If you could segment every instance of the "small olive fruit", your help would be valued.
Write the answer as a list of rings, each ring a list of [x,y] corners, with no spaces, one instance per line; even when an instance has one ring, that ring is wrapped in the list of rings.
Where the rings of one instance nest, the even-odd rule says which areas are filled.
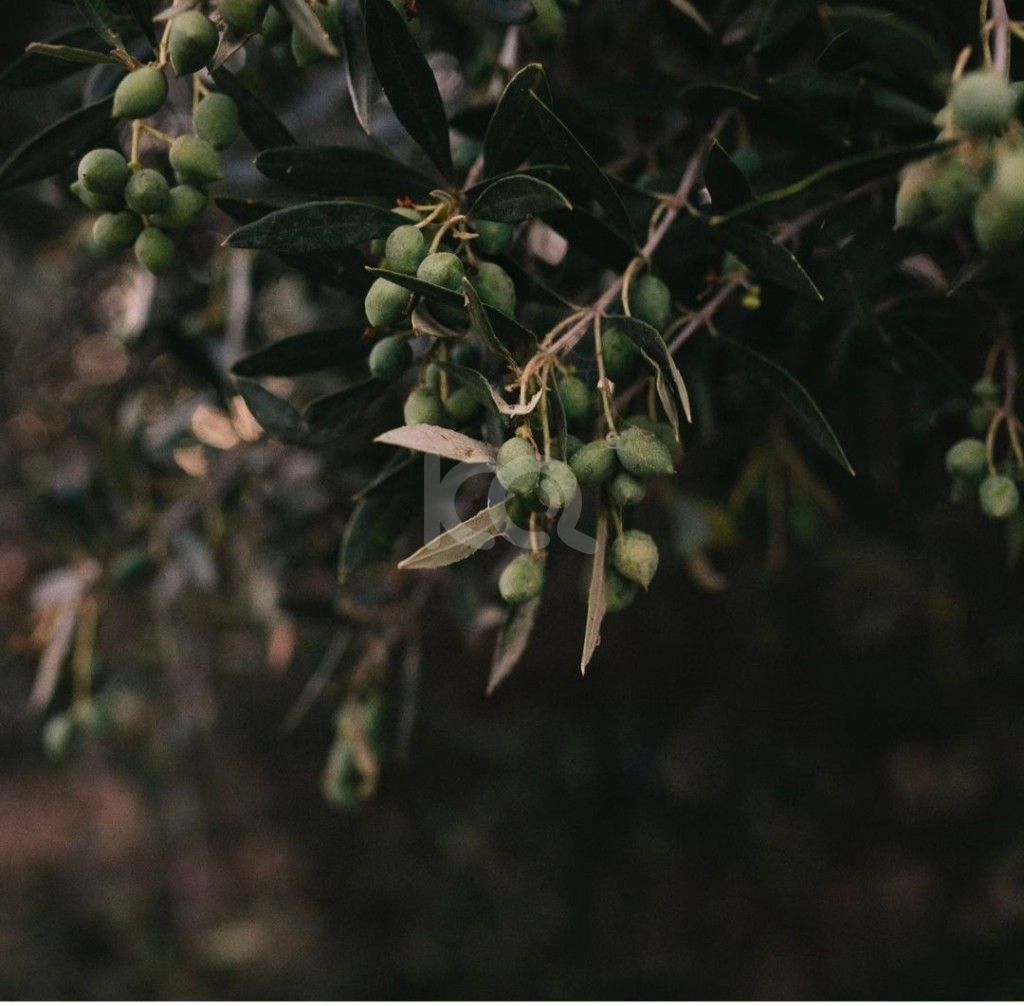
[[[509,246],[513,238],[514,230],[512,224],[482,220],[474,220],[472,226],[477,235],[477,250],[484,255],[493,256],[502,254]]]
[[[127,210],[114,213],[105,213],[98,217],[94,223],[92,231],[92,242],[98,250],[107,255],[113,255],[124,251],[132,246],[142,229],[142,224],[137,215]]]
[[[632,315],[638,319],[647,323],[660,331],[668,325],[672,311],[672,300],[669,288],[660,278],[647,274],[640,277],[631,285],[629,298]]]
[[[204,192],[190,185],[178,185],[169,189],[166,208],[152,216],[152,222],[163,230],[179,230],[189,227],[199,219],[207,204],[207,197]]]
[[[411,224],[398,226],[388,237],[385,246],[385,256],[391,269],[397,272],[411,275],[415,273],[427,254],[427,245],[422,230]]]
[[[421,221],[421,216],[419,212],[410,207],[393,207],[391,212],[395,214],[409,219],[415,223]],[[369,246],[370,254],[376,258],[380,258],[385,255],[386,243],[386,238],[376,238],[371,241]]]
[[[567,423],[571,426],[582,426],[591,420],[591,407],[590,391],[587,385],[579,378],[569,374],[559,379],[557,383],[557,391],[564,410]]]
[[[618,466],[616,451],[604,440],[598,440],[586,444],[571,456],[569,464],[580,486],[588,487],[600,485],[613,475]]]
[[[168,84],[164,73],[155,66],[145,66],[131,72],[121,80],[114,93],[112,116],[118,119],[143,119],[152,116],[163,106],[168,94]]]
[[[412,390],[405,401],[403,412],[405,425],[442,425],[445,417],[442,403],[435,390],[423,387],[417,387]]]
[[[605,586],[606,600],[606,611],[610,614],[618,613],[628,607],[635,599],[639,590],[637,583],[624,577],[614,569],[607,569],[606,574]]]
[[[174,253],[173,243],[168,235],[158,228],[154,227],[146,227],[138,236],[134,245],[134,252],[137,259],[147,270],[156,275],[165,271],[172,261]]]
[[[104,211],[115,211],[123,208],[123,191],[116,195],[102,195],[91,192],[81,181],[77,180],[70,185],[70,190],[81,202],[85,206],[90,209]]]
[[[193,120],[193,127],[197,135],[217,150],[227,149],[237,138],[240,128],[239,111],[236,102],[228,95],[221,93],[210,93],[198,104]]]
[[[631,530],[625,532],[616,539],[612,546],[611,554],[613,567],[625,578],[638,584],[646,589],[656,573],[659,560],[658,548],[652,537],[643,531]]]
[[[216,52],[219,42],[219,36],[216,28],[207,16],[200,11],[195,9],[185,11],[174,18],[171,22],[169,31],[168,50],[172,66],[178,76],[188,75],[197,72],[208,64]]]
[[[48,758],[57,763],[63,762],[71,756],[81,741],[81,729],[72,716],[66,713],[59,713],[48,719],[43,727],[42,736],[44,750]]]
[[[987,252],[998,251],[1010,248],[1024,240],[1024,208],[1007,203],[993,187],[982,194],[975,205],[972,220],[974,233],[980,247]]]
[[[516,292],[514,282],[506,271],[499,265],[488,262],[481,262],[476,275],[472,279],[472,283],[483,304],[490,306],[509,316],[514,316],[516,304]]]
[[[170,147],[169,160],[179,183],[197,186],[204,186],[216,181],[222,177],[219,157],[215,149],[206,141],[196,135],[186,134],[176,138]]]
[[[217,0],[217,6],[222,17],[226,24],[239,34],[248,34],[258,32],[261,27],[269,6],[269,0]]]
[[[384,380],[395,380],[408,368],[412,361],[413,355],[408,341],[397,336],[387,336],[379,341],[373,346],[369,355],[369,368],[374,377]]]
[[[430,283],[454,291],[460,290],[464,274],[464,269],[462,263],[457,256],[449,252],[434,252],[427,255],[420,264],[416,271],[417,278],[424,282]]]
[[[955,477],[966,479],[981,479],[987,471],[987,454],[985,445],[982,440],[974,438],[965,438],[954,444],[946,454],[945,463],[948,472]]]
[[[909,164],[902,170],[899,177],[900,181],[895,200],[894,225],[897,229],[906,228],[918,228],[926,225],[934,219],[936,212],[931,196],[931,189],[937,173],[937,165],[934,157]]]
[[[451,419],[456,425],[463,425],[473,419],[477,414],[482,406],[475,396],[465,388],[458,388],[450,394],[444,404]]]
[[[1000,131],[1007,123],[1013,114],[1016,102],[1016,91],[1001,74],[986,70],[978,70],[967,74],[954,86],[949,99],[956,125],[965,130],[977,133],[992,133]]]
[[[402,316],[409,299],[409,291],[387,279],[379,278],[374,281],[367,293],[364,303],[365,312],[370,325],[375,328],[389,327],[397,323]]]
[[[565,16],[556,0],[534,0],[533,5],[536,15],[535,19],[529,24],[529,31],[539,44],[546,46],[559,46],[565,41],[566,27]]]
[[[500,484],[510,492],[521,495],[528,494],[536,488],[541,476],[541,465],[536,456],[533,446],[526,440],[518,437],[513,437],[502,444],[497,453],[496,460],[496,476]]]
[[[633,374],[642,355],[637,344],[620,329],[613,326],[602,332],[602,358],[606,375],[613,382],[628,380]]]
[[[167,206],[169,201],[169,186],[163,175],[154,169],[144,168],[134,173],[126,185],[124,195],[127,206],[143,216],[163,211]]]
[[[499,581],[499,590],[503,599],[509,604],[516,605],[525,603],[539,596],[543,589],[545,577],[543,557],[531,553],[518,555],[502,571]]]
[[[982,511],[988,516],[995,519],[1005,519],[1011,516],[1016,512],[1019,502],[1019,493],[1016,485],[1012,479],[1004,475],[989,475],[981,483],[978,490],[979,501]]]
[[[100,148],[88,152],[81,160],[78,167],[78,180],[87,191],[96,195],[121,197],[131,174],[127,161],[119,151],[107,148]]]
[[[627,472],[619,472],[613,479],[609,488],[610,497],[615,504],[620,507],[633,506],[643,501],[647,491],[645,483]]]
[[[538,496],[542,504],[549,509],[560,510],[569,504],[577,494],[579,490],[577,479],[569,465],[559,460],[550,460],[543,464],[539,483],[537,489]]]
[[[623,468],[632,475],[642,478],[671,474],[674,470],[671,454],[669,450],[657,435],[639,427],[634,426],[623,430],[615,443],[615,447],[619,461]]]

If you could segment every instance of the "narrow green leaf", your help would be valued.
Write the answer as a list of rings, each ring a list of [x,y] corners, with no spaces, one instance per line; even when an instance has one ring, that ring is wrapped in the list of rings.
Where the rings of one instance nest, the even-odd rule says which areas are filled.
[[[516,373],[519,368],[512,353],[500,340],[495,333],[485,308],[472,284],[467,277],[463,279],[463,292],[465,299],[465,305],[469,315],[472,328],[490,350],[505,360],[506,364]]]
[[[536,148],[539,139],[531,92],[538,94],[550,105],[551,97],[545,73],[541,64],[533,63],[520,70],[509,82],[499,101],[487,129],[484,141],[484,175],[489,177],[518,168]]]
[[[351,202],[314,202],[277,210],[233,232],[227,239],[227,244],[239,248],[261,249],[290,254],[308,254],[339,250],[389,234],[394,228],[407,221],[402,217],[378,206]]]
[[[59,173],[72,165],[86,152],[99,144],[110,133],[112,98],[108,97],[96,103],[74,111],[35,136],[14,152],[0,167],[0,192]]]
[[[345,48],[346,59],[345,64],[346,81],[355,116],[366,134],[371,136],[370,114],[375,78],[367,46],[365,25],[360,0],[343,0],[339,13],[340,27]]]
[[[823,296],[791,252],[764,231],[744,222],[734,221],[718,226],[716,232],[724,248],[731,252],[760,279],[777,283],[788,288],[799,295],[822,301]]]
[[[663,375],[667,386],[666,391],[669,398],[688,421],[692,421],[691,405],[688,390],[675,362],[661,334],[652,326],[636,318],[619,315],[606,318],[606,327],[620,328],[628,337],[632,339],[659,374]]]
[[[364,356],[366,347],[362,340],[362,328],[349,328],[313,331],[284,338],[237,361],[232,367],[232,373],[244,377],[275,376],[293,376],[315,372],[339,366]]]
[[[609,225],[626,239],[632,240],[632,231],[629,216],[616,190],[597,163],[547,104],[534,91],[529,94],[533,102],[542,131],[574,173],[580,186],[606,211]]]
[[[481,511],[468,520],[438,536],[398,564],[398,569],[432,569],[444,567],[463,560],[485,546],[506,529],[508,522],[504,500]]]
[[[292,444],[300,443],[304,438],[305,428],[301,414],[289,403],[253,381],[241,379],[236,382],[239,391],[253,416],[270,437]]]
[[[475,400],[486,409],[494,414],[498,414],[499,410],[496,400],[499,396],[485,376],[475,369],[447,361],[438,360],[436,365],[444,372],[453,378],[472,395]]]
[[[587,614],[583,648],[580,665],[581,673],[585,673],[587,668],[600,641],[600,632],[602,623],[607,610],[606,571],[608,535],[608,513],[602,505],[598,514],[596,530],[596,550],[594,555],[588,591]]]
[[[358,502],[345,525],[338,567],[338,581],[342,584],[356,571],[373,563],[388,559],[397,539],[409,524],[419,505],[420,481],[416,473],[407,468],[403,478],[393,481],[389,493],[364,498]]]
[[[329,57],[334,57],[339,55],[338,51],[311,7],[305,0],[276,0],[279,7],[291,22],[294,27],[320,52]]]
[[[387,387],[387,383],[373,377],[338,392],[328,395],[311,402],[304,411],[303,417],[310,431],[315,434],[331,436],[338,434],[355,419],[359,417],[369,405],[378,399]]]
[[[738,206],[751,202],[754,196],[746,177],[730,156],[716,139],[712,144],[704,168],[704,176],[705,184],[712,197],[712,204],[716,212],[726,212]]]
[[[453,172],[446,112],[433,74],[419,47],[411,35],[404,17],[386,0],[366,0],[364,11],[368,52],[379,80],[396,116],[408,132],[445,176],[450,178]]]
[[[0,90],[12,89],[50,83],[81,71],[85,64],[54,59],[36,49],[38,45],[61,48],[67,47],[102,55],[108,58],[108,46],[97,37],[95,32],[90,26],[80,26],[55,34],[41,43],[34,43],[0,71]]]
[[[635,248],[631,242],[609,226],[607,222],[577,205],[572,211],[556,210],[543,213],[543,220],[570,243],[572,247],[590,257],[597,263],[620,272],[624,270],[635,255]]]
[[[75,4],[86,20],[103,40],[112,48],[125,48],[118,29],[118,20],[116,14],[105,0],[75,0]]]
[[[231,97],[238,105],[241,128],[245,135],[257,150],[291,145],[295,143],[294,137],[264,102],[239,81],[237,77],[223,66],[219,66],[211,71],[212,77],[220,90]]]
[[[154,50],[157,45],[157,39],[155,27],[153,21],[153,0],[123,0],[123,4]]]
[[[488,696],[513,672],[525,653],[531,637],[541,605],[542,597],[538,597],[528,602],[509,609],[504,624],[499,632],[486,691]]]
[[[325,196],[357,196],[424,197],[434,188],[434,182],[418,172],[385,155],[376,152],[344,147],[310,147],[289,145],[264,150],[256,157],[256,167],[267,177],[303,191]]]
[[[500,222],[516,223],[531,216],[558,209],[572,210],[572,206],[568,199],[552,185],[526,174],[515,174],[495,181],[480,193],[467,212],[471,218]]]
[[[104,64],[111,65],[121,65],[120,60],[106,52],[101,52],[67,45],[43,43],[31,43],[26,49],[27,53],[74,63],[90,65]]]
[[[835,460],[853,476],[854,470],[836,435],[821,409],[800,382],[784,368],[743,343],[722,334],[716,338],[731,351],[742,366],[769,391],[778,396],[814,440]]]

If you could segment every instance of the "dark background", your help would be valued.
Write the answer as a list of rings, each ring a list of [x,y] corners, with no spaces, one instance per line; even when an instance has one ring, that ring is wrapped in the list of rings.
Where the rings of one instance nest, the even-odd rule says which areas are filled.
[[[152,754],[91,745],[71,767],[52,768],[42,755],[39,718],[25,711],[35,660],[25,649],[27,581],[65,555],[26,502],[22,462],[53,463],[96,448],[79,426],[102,428],[104,407],[30,449],[14,418],[52,402],[79,330],[72,314],[111,278],[76,261],[66,247],[77,210],[21,197],[2,202],[4,299],[0,505],[0,631],[11,644],[1,658],[0,992],[10,997],[564,997],[1011,998],[1024,994],[1024,694],[1020,575],[1007,569],[1001,532],[970,509],[945,502],[941,438],[908,440],[895,378],[880,377],[869,409],[852,393],[835,424],[854,443],[859,482],[811,547],[793,546],[781,568],[770,567],[756,532],[717,560],[730,584],[723,594],[703,593],[672,563],[629,614],[606,624],[601,650],[585,680],[576,671],[582,625],[572,564],[559,565],[526,663],[492,699],[483,698],[491,638],[465,648],[442,609],[427,621],[419,714],[407,760],[388,764],[380,795],[353,813],[334,813],[319,797],[318,778],[331,733],[328,708],[319,709],[290,735],[280,725],[333,630],[327,618],[300,619],[298,656],[284,676],[265,673],[251,627],[223,620],[209,597],[180,612],[184,630],[211,641],[211,666],[184,683],[216,713],[206,718],[187,699],[176,726],[189,736]],[[154,639],[136,625],[143,594],[129,592],[111,604],[102,633],[110,662],[143,679],[159,666]],[[8,104],[0,129],[4,150],[45,122],[50,105]],[[21,4],[4,13],[3,61],[39,32],[38,12]]]

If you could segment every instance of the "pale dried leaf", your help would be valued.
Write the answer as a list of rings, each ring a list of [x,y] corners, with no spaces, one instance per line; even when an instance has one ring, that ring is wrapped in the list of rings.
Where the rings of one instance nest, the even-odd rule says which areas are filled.
[[[513,671],[526,651],[543,598],[539,597],[509,610],[504,624],[499,635],[492,663],[491,672],[486,691],[489,696]]]
[[[505,530],[507,519],[504,500],[482,511],[456,527],[444,532],[397,565],[401,569],[433,569],[450,565],[468,557],[486,545]]]
[[[606,581],[606,558],[608,538],[608,520],[607,513],[603,507],[598,516],[596,531],[596,547],[588,592],[587,614],[584,641],[580,667],[584,674],[600,641],[600,630],[607,606]]]
[[[497,450],[492,446],[449,429],[427,424],[409,426],[404,426],[384,433],[375,438],[376,442],[440,456],[461,462],[494,464]]]

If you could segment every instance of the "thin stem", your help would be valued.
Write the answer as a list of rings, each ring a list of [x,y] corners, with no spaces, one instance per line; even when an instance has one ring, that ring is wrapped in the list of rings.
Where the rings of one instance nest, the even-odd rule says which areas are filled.
[[[992,0],[991,5],[993,28],[993,52],[992,65],[994,71],[1008,78],[1009,73],[1010,51],[1010,23],[1005,0]]]
[[[602,320],[600,316],[594,316],[594,331],[595,353],[599,376],[598,386],[601,398],[605,419],[610,433],[615,434],[617,433],[611,399],[611,386],[607,378],[603,356],[602,325]]]

